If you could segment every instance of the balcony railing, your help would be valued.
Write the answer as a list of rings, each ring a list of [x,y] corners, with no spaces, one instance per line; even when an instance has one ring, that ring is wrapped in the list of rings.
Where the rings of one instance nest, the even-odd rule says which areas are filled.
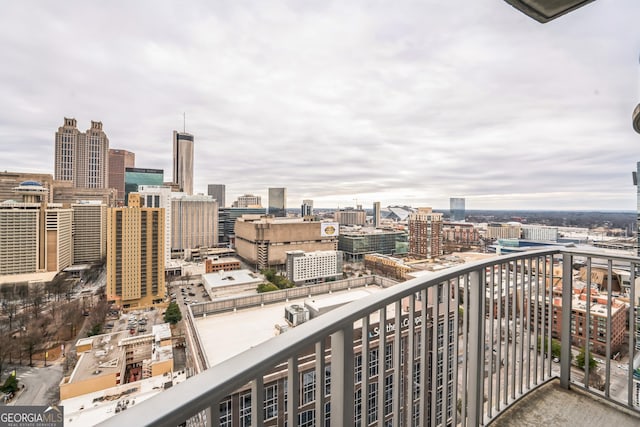
[[[640,258],[554,248],[498,257],[451,268],[426,279],[416,279],[401,283],[339,308],[292,329],[215,366],[107,420],[103,425],[277,425],[388,426],[486,425],[529,392],[556,377],[564,388],[579,387],[627,410],[636,411],[640,386],[633,380],[636,322],[634,305],[638,305],[634,283]],[[578,348],[583,346],[586,360],[593,355],[601,361],[597,369],[586,364],[584,371],[574,365]],[[606,295],[595,297],[595,287],[603,287]],[[556,338],[562,343],[558,356]]]

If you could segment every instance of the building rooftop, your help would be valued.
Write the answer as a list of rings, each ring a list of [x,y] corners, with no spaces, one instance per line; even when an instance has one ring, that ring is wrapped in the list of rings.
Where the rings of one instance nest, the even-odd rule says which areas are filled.
[[[222,288],[230,286],[256,285],[263,282],[262,278],[249,270],[235,270],[231,271],[222,271],[210,273],[202,275],[203,281],[207,291],[215,292],[216,288]]]
[[[91,349],[80,354],[75,367],[67,383],[82,381],[95,376],[106,375],[113,373],[120,372],[124,349],[118,345],[120,340],[127,337],[128,331],[122,331],[81,339],[76,342],[76,347],[87,345],[91,345]]]
[[[231,312],[226,312],[195,319],[195,325],[205,354],[210,366],[213,366],[276,336],[276,325],[283,325],[287,322],[284,317],[285,307],[295,304],[303,306],[307,303],[325,306],[331,303],[335,304],[340,301],[344,303],[365,297],[381,290],[378,286],[368,286],[368,287],[322,295],[318,295],[308,298],[280,302],[259,307]]]

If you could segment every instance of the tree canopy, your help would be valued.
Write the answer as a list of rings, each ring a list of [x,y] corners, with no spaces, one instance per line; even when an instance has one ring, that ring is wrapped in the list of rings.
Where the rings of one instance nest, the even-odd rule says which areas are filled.
[[[171,302],[167,308],[164,315],[164,321],[169,323],[173,325],[177,324],[182,318],[182,316],[179,307],[175,302]]]

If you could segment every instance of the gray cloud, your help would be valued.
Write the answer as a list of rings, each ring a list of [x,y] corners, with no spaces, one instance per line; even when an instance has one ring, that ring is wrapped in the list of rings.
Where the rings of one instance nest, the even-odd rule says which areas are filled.
[[[638,157],[638,136],[631,131],[630,112],[640,99],[638,53],[640,4],[635,0],[598,1],[545,26],[535,23],[500,1],[478,0],[464,6],[440,2],[257,2],[113,2],[92,5],[85,2],[7,4],[0,18],[0,44],[5,66],[0,69],[0,137],[2,152],[0,169],[53,172],[53,135],[65,115],[76,117],[84,130],[91,120],[102,120],[113,147],[135,151],[137,166],[164,168],[166,180],[171,178],[171,131],[182,128],[182,113],[186,112],[186,129],[196,135],[196,190],[205,192],[207,183],[226,183],[229,201],[245,191],[265,195],[268,186],[287,186],[290,206],[297,206],[302,198],[313,198],[317,206],[342,206],[376,201],[447,207],[449,196],[466,196],[468,208],[530,208],[635,209],[635,190],[629,179]]]

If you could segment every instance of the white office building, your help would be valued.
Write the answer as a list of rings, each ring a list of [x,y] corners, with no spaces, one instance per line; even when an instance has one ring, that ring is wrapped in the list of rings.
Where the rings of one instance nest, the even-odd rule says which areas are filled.
[[[297,250],[287,252],[286,270],[287,278],[297,285],[315,283],[327,279],[342,277],[342,262],[343,256],[342,251],[322,251],[308,252]]]
[[[171,258],[171,247],[172,225],[172,206],[171,191],[170,187],[153,185],[139,185],[138,192],[144,202],[144,207],[161,208],[165,208],[165,234],[164,238],[165,244],[165,265],[167,265]]]

